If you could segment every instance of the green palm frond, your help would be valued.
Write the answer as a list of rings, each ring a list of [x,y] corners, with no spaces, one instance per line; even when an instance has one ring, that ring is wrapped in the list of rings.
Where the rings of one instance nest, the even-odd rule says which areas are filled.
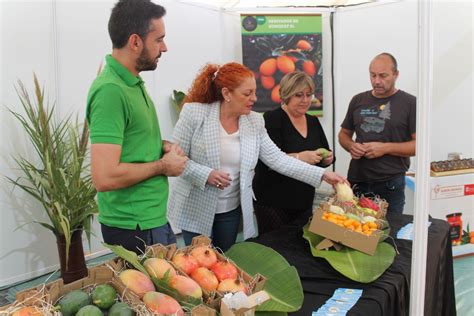
[[[34,81],[35,100],[31,99],[24,84],[19,80],[16,90],[24,113],[19,113],[10,109],[9,111],[18,122],[26,133],[36,154],[34,159],[29,160],[23,157],[15,157],[15,162],[22,174],[18,179],[7,178],[13,185],[20,188],[41,203],[51,223],[33,221],[52,231],[56,236],[64,236],[66,243],[66,255],[68,259],[70,243],[73,231],[84,228],[90,244],[90,230],[94,214],[99,212],[95,201],[96,190],[93,185],[87,162],[89,131],[86,123],[82,124],[68,116],[63,119],[58,119],[55,114],[55,107],[45,104],[44,91],[41,87],[35,74]]]

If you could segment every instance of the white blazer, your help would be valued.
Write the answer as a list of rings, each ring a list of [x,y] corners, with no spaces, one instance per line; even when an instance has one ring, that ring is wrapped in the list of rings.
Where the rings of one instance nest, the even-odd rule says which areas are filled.
[[[177,178],[171,189],[168,204],[168,218],[173,225],[180,229],[209,236],[211,235],[217,205],[219,189],[206,183],[210,172],[214,169],[220,169],[219,137],[220,127],[220,102],[210,104],[192,103],[184,105],[173,133],[174,141],[179,144],[189,158],[182,175]],[[315,187],[319,187],[325,169],[311,165],[291,157],[284,153],[272,142],[265,129],[263,115],[253,112],[247,115],[242,115],[239,120],[240,150],[241,157],[240,168],[240,199],[243,216],[243,226],[244,240],[256,236],[256,230],[253,219],[252,184],[254,170],[259,158],[272,169],[282,174],[309,184]]]

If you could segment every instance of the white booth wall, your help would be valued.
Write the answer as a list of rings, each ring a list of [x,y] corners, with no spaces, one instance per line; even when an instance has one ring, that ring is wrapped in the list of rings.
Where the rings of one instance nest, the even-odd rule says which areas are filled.
[[[48,221],[41,205],[17,188],[13,189],[6,176],[16,179],[22,174],[16,169],[12,155],[35,157],[32,148],[19,124],[8,111],[7,107],[15,111],[22,111],[14,86],[19,78],[26,85],[33,97],[33,71],[37,75],[52,105],[55,100],[57,112],[62,116],[73,113],[83,119],[88,88],[94,79],[105,55],[111,52],[111,45],[107,30],[108,17],[115,1],[49,1],[0,1],[1,61],[1,94],[0,123],[2,127],[0,137],[0,209],[2,215],[0,237],[0,287],[52,271],[59,267],[55,238],[51,232],[36,224],[22,225],[33,220]],[[240,29],[230,24],[239,24],[238,16],[225,14],[220,11],[181,4],[174,1],[162,1],[168,12],[165,18],[168,50],[161,59],[156,72],[143,73],[147,88],[156,105],[163,137],[169,139],[177,116],[169,100],[173,89],[185,90],[201,66],[208,62],[222,63],[232,59],[240,59]],[[84,246],[89,258],[106,252],[101,244],[100,225],[95,221],[91,249],[85,240]]]
[[[39,225],[30,224],[16,228],[34,219],[46,220],[40,205],[18,189],[13,190],[4,176],[15,178],[20,176],[11,155],[33,156],[32,149],[24,133],[8,112],[5,106],[17,111],[22,110],[13,86],[18,78],[31,88],[33,71],[37,74],[51,102],[55,101],[61,117],[72,112],[83,116],[88,88],[95,76],[105,54],[110,52],[111,46],[107,31],[107,21],[114,1],[0,1],[1,61],[1,94],[0,123],[2,127],[0,138],[0,206],[2,214],[0,238],[0,287],[51,271],[59,266],[54,236]],[[336,136],[351,97],[358,92],[369,90],[368,65],[374,55],[383,51],[391,52],[397,57],[400,65],[399,88],[414,94],[417,90],[417,6],[414,1],[381,4],[373,4],[347,8],[338,8],[335,13],[335,61],[335,130]],[[157,71],[143,74],[149,92],[156,104],[163,137],[170,139],[177,116],[169,101],[173,89],[186,90],[200,67],[207,62],[221,63],[241,59],[239,16],[237,12],[228,12],[171,1],[162,1],[168,12],[165,18],[168,50],[160,60]],[[433,120],[441,125],[434,124],[433,133],[432,160],[444,159],[447,152],[459,151],[468,157],[473,157],[472,62],[472,5],[470,1],[440,2],[434,4],[435,25],[434,42],[435,67]],[[325,101],[324,116],[321,120],[329,140],[333,135],[331,94],[330,61],[329,12],[323,9],[324,37],[323,48],[325,77],[324,85]],[[91,249],[85,244],[86,251],[92,257],[104,252],[100,242],[100,229],[96,221]],[[349,157],[336,143],[337,171],[346,175]],[[293,14],[295,9],[282,9],[284,13]]]

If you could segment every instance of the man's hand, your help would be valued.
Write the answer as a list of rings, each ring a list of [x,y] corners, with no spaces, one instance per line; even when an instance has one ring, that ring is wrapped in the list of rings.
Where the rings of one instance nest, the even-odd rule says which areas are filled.
[[[189,158],[183,155],[180,155],[178,149],[172,147],[169,152],[165,153],[159,161],[161,164],[162,170],[162,174],[169,176],[179,176],[184,171],[185,165]]]
[[[359,143],[353,142],[350,147],[350,151],[349,151],[353,159],[359,159],[364,156],[365,156],[366,152],[366,148],[365,144],[361,144]]]
[[[386,154],[386,144],[381,142],[370,142],[368,143],[364,143],[365,152],[364,157],[369,158],[367,159],[372,159],[380,157]]]
[[[181,147],[177,144],[164,140],[162,143],[164,153],[168,153],[171,151],[176,151],[177,154],[181,156],[185,156],[185,154]]]

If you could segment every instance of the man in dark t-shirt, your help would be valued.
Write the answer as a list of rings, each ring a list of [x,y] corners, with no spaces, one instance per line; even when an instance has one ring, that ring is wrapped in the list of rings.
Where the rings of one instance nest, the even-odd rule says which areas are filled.
[[[376,56],[372,61],[369,68],[371,82],[373,89],[356,95],[352,99],[339,133],[339,142],[344,149],[350,153],[352,158],[348,173],[348,179],[354,187],[355,194],[375,195],[385,199],[389,204],[388,211],[402,213],[405,201],[404,189],[405,185],[405,173],[408,169],[410,162],[409,157],[415,155],[416,123],[416,97],[394,87],[399,74],[396,60],[390,53],[383,53]],[[353,138],[354,132],[356,135],[355,142]]]

